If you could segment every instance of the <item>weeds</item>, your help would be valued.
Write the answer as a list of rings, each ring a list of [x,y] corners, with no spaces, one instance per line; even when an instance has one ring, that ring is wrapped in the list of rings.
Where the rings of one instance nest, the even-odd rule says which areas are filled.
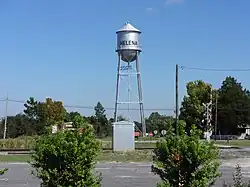
[[[226,184],[224,180],[224,182],[223,187],[250,187],[250,181],[248,182],[243,182],[243,178],[241,168],[238,163],[235,168],[235,171],[233,175],[233,179],[234,183],[232,184]]]

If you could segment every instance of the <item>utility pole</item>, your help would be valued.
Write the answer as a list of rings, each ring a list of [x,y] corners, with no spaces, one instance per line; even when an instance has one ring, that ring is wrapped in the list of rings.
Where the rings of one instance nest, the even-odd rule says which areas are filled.
[[[8,93],[6,99],[5,113],[5,117],[4,130],[3,139],[6,139],[7,125],[7,117],[8,113],[7,115],[8,105]]]
[[[176,117],[175,122],[176,120],[176,133],[177,137],[179,134],[179,129],[178,125],[179,121],[179,114],[178,99],[179,95],[178,90],[178,81],[179,75],[178,64],[176,64],[176,107],[175,111]]]
[[[217,120],[218,116],[217,118],[218,108],[218,98],[217,91],[216,89],[215,100],[216,98],[215,105],[215,142],[217,139]]]

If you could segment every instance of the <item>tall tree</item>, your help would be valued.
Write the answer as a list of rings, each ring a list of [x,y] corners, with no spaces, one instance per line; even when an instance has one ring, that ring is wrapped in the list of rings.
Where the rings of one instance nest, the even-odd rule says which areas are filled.
[[[38,101],[36,101],[34,97],[30,97],[26,102],[24,105],[25,108],[24,111],[25,116],[28,118],[28,122],[33,130],[34,128],[37,135],[38,133],[39,135],[43,133],[45,124],[41,121],[38,111]]]
[[[203,124],[201,123],[204,118],[203,113],[204,115],[205,110],[204,109],[203,103],[208,103],[210,100],[210,95],[212,90],[212,86],[209,84],[201,80],[195,80],[197,81],[192,81],[187,83],[186,87],[187,91],[187,94],[188,95],[184,96],[180,110],[180,119],[185,121],[186,123],[186,130],[189,132],[191,125],[195,124],[196,125],[201,128],[204,128]]]
[[[95,109],[95,119],[96,121],[94,125],[95,127],[96,132],[98,136],[106,136],[110,135],[111,131],[111,127],[106,116],[104,107],[102,105],[100,102],[98,102],[94,109]]]
[[[48,126],[55,125],[53,124],[64,122],[67,116],[67,112],[63,105],[64,104],[60,101],[54,101],[50,98],[46,98],[45,102],[39,102],[38,105],[38,115],[42,122],[43,121]]]
[[[24,105],[25,109],[24,110],[24,114],[30,119],[37,119],[38,115],[37,110],[38,102],[36,101],[34,97],[30,97],[29,100],[28,99]]]
[[[219,129],[222,134],[236,134],[238,131],[238,127],[240,126],[244,127],[245,125],[250,123],[249,115],[250,113],[250,100],[249,91],[243,88],[241,84],[234,77],[228,76],[222,83],[222,85],[218,92],[219,97],[218,98],[218,125]]]
[[[45,102],[39,102],[38,105],[38,115],[40,119],[50,125],[52,125],[56,123],[62,122],[66,119],[67,115],[67,112],[63,105],[64,104],[60,101],[54,101],[50,98],[46,98]]]

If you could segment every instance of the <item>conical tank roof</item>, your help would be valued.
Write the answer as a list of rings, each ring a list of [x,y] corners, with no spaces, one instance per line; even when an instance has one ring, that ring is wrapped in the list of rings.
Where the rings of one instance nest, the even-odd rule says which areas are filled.
[[[130,31],[133,32],[137,32],[141,33],[141,31],[137,29],[132,25],[128,22],[126,22],[123,27],[121,27],[118,31],[117,29],[116,33],[121,32],[126,32]]]

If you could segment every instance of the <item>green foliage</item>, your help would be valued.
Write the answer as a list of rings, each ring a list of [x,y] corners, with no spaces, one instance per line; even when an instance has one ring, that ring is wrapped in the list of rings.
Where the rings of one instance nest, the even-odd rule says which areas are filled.
[[[218,92],[219,93],[218,102],[218,124],[220,124],[220,131],[224,134],[236,134],[238,126],[244,127],[245,125],[250,123],[249,112],[250,114],[250,95],[248,90],[243,89],[242,85],[235,78],[231,77],[226,77],[226,78],[223,82],[221,87]]]
[[[30,129],[33,129],[33,133],[32,134],[28,133],[25,135],[32,135],[37,134],[39,135],[44,133],[45,129],[44,127],[45,127],[44,123],[41,120],[41,118],[38,111],[39,107],[39,102],[35,100],[35,98],[34,97],[30,97],[26,102],[24,105],[25,108],[23,112],[25,112],[24,113],[23,117],[28,119],[29,120],[25,122],[25,127],[23,128],[27,131],[30,131]],[[11,134],[10,132],[10,137],[13,138],[12,132]],[[18,116],[12,116],[15,118]],[[15,128],[15,123],[14,126],[13,128]],[[20,126],[20,125],[21,124],[17,125]],[[26,127],[28,126],[29,124],[29,127]]]
[[[156,149],[154,150],[154,154],[153,158],[154,164],[152,167],[152,171],[156,174],[158,174],[163,181],[157,187],[175,187],[179,186],[188,187],[207,187],[214,183],[216,179],[221,174],[218,172],[219,164],[218,160],[219,158],[219,151],[217,147],[211,142],[200,140],[201,131],[197,129],[194,124],[191,129],[190,136],[185,134],[185,123],[180,122],[179,129],[179,136],[170,135],[166,137],[166,139],[157,142]]]
[[[146,119],[147,131],[150,132],[154,132],[152,131],[156,130],[160,133],[163,130],[172,131],[172,126],[174,122],[174,121],[173,117],[169,116],[161,115],[157,112],[152,112],[148,118]]]
[[[204,117],[203,118],[204,108],[203,103],[208,103],[210,99],[211,89],[211,85],[202,81],[203,80],[196,80],[198,81],[194,81],[188,82],[186,86],[187,90],[187,96],[184,96],[180,110],[180,119],[181,119],[185,120],[187,124],[186,129],[187,127],[187,131],[189,131],[192,124],[194,124],[198,125],[202,127],[202,126],[201,122]]]
[[[125,117],[121,115],[120,115],[118,116],[117,117],[117,121],[127,121],[129,120]]]
[[[35,99],[34,97],[30,97],[24,105],[25,109],[24,110],[24,114],[30,119],[36,119],[38,117],[37,114],[38,116],[37,111],[37,107],[38,103]]]
[[[30,136],[38,133],[40,128],[39,124],[37,121],[38,116],[37,115],[37,101],[32,97],[31,96],[24,105],[25,109],[24,110],[24,114],[21,114],[21,113],[14,116],[8,116],[7,119],[7,138],[15,138],[23,135]],[[5,119],[2,119],[0,123],[0,128],[3,129],[4,127]],[[0,134],[1,138],[3,135],[3,131],[1,131]]]
[[[240,82],[238,82],[234,77],[228,76],[230,77],[226,77],[221,86],[219,90],[211,90],[211,85],[200,80],[192,81],[187,83],[187,95],[183,97],[182,105],[180,109],[180,118],[186,121],[187,125],[186,130],[189,131],[192,124],[196,124],[200,128],[204,130],[205,125],[201,123],[204,118],[204,107],[201,103],[208,103],[210,100],[210,94],[212,94],[212,102],[215,104],[216,97],[218,98],[217,115],[218,133],[225,134],[237,134],[242,133],[239,128],[243,128],[250,123],[250,119],[249,115],[250,111],[250,93],[248,90],[244,89]],[[215,106],[213,104],[212,118],[213,116],[212,122],[214,125],[215,115]]]
[[[66,120],[67,114],[66,110],[64,107],[62,102],[60,101],[54,101],[50,98],[46,98],[46,101],[44,102],[39,102],[38,105],[38,114],[41,121],[46,122],[44,123],[48,126],[55,125],[53,124],[64,122],[65,118]]]
[[[77,116],[74,116],[72,120],[74,128],[85,128],[83,127],[87,126],[91,124],[88,124],[86,119],[80,115],[75,115]]]
[[[24,105],[25,109],[24,110],[24,114],[23,118],[25,117],[27,118],[26,123],[26,127],[28,123],[32,128],[26,128],[22,127],[22,129],[34,129],[33,135],[34,134],[38,134],[38,135],[46,133],[51,132],[51,126],[57,123],[61,123],[67,120],[67,113],[61,101],[54,101],[50,98],[46,98],[45,102],[38,102],[32,97],[31,96]],[[25,134],[23,133],[21,132],[21,134]],[[9,136],[12,137],[14,136]]]
[[[105,116],[105,110],[101,103],[99,102],[98,102],[94,109],[95,109],[95,115],[97,119],[99,119]]]
[[[72,122],[75,116],[80,116],[82,115],[78,112],[71,112],[66,114],[68,115],[67,116],[66,121],[68,122]]]
[[[0,175],[4,175],[7,170],[8,172],[8,168],[3,168],[5,169],[0,169]]]
[[[23,114],[18,114],[15,116],[8,116],[7,119],[7,138],[16,138],[23,135],[32,136],[30,135],[36,134],[36,130],[35,126],[31,122],[28,117]],[[6,120],[2,120],[0,123],[1,129],[3,129],[5,121]],[[3,131],[0,133],[2,136]]]
[[[67,131],[61,132],[54,134],[44,135],[37,139],[32,151],[32,157],[31,165],[35,168],[34,175],[35,175],[42,180],[44,186],[51,187],[76,187],[74,186],[83,187],[99,187],[102,185],[100,183],[101,179],[99,175],[93,173],[95,166],[97,157],[100,149],[100,145],[99,141],[95,139],[92,126],[85,123],[81,117],[77,116],[74,119],[77,124],[75,125],[84,127],[84,130],[82,134],[78,133],[78,130],[72,131]]]
[[[111,125],[108,120],[105,113],[105,109],[104,108],[100,102],[98,102],[94,109],[95,109],[95,115],[93,123],[92,123],[95,129],[96,133],[98,137],[103,137],[107,136],[111,134]]]

